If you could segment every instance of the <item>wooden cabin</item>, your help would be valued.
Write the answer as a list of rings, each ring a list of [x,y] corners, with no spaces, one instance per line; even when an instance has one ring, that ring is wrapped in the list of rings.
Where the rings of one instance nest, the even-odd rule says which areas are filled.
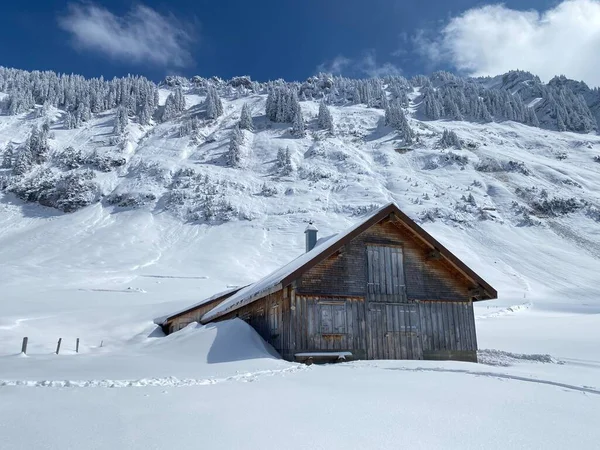
[[[317,229],[311,224],[306,230],[306,252],[291,262],[253,284],[221,293],[176,314],[162,318],[159,322],[167,332],[173,332],[194,321],[205,324],[239,317],[248,323],[288,361],[351,359],[445,359],[477,361],[477,340],[472,302],[497,298],[497,291],[393,204],[388,204],[369,215],[345,232],[325,239],[317,240]]]

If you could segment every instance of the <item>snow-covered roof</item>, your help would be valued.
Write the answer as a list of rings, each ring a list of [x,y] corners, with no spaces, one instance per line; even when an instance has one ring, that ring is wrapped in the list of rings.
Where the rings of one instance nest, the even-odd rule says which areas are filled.
[[[318,241],[316,246],[311,250],[301,255],[286,265],[280,268],[253,284],[247,286],[231,296],[205,314],[201,319],[201,323],[207,323],[231,311],[242,307],[283,288],[315,264],[328,257],[346,243],[371,226],[389,215],[393,214],[409,229],[432,248],[439,252],[441,256],[458,270],[473,281],[485,291],[480,300],[497,298],[497,291],[465,264],[397,207],[394,203],[389,203],[364,216],[363,219],[342,233]]]
[[[158,325],[164,325],[167,321],[192,310],[216,300],[220,298],[234,293],[244,288],[246,286],[233,287],[217,293],[197,303],[175,312],[168,315],[162,316],[154,319],[154,323]]]
[[[203,324],[210,321],[234,309],[237,309],[256,300],[266,295],[271,291],[278,290],[284,286],[278,286],[283,280],[296,271],[315,258],[333,248],[337,248],[338,243],[352,233],[362,225],[388,207],[394,204],[390,203],[368,214],[359,222],[344,232],[319,241],[313,249],[301,255],[289,263],[271,273],[255,283],[248,286],[235,294],[205,314],[201,320]]]

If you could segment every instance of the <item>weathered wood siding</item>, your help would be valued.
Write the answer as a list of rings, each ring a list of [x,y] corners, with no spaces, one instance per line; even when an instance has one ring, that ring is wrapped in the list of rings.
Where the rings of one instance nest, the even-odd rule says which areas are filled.
[[[292,289],[289,301],[289,325],[287,329],[289,336],[286,340],[287,346],[282,351],[283,359],[294,360],[294,353],[337,351],[352,351],[354,359],[366,359],[366,353],[365,343],[366,339],[364,297],[349,297],[296,295]]]
[[[472,302],[423,301],[418,303],[421,329],[421,341],[423,349],[423,355],[425,359],[455,359],[471,361],[476,361],[477,342],[473,306]]]
[[[166,325],[169,334],[178,331],[193,322],[200,322],[201,317],[209,311],[217,306],[227,298],[220,298],[213,301],[200,306],[187,313],[181,315],[169,321]]]
[[[284,289],[269,295],[222,316],[214,321],[221,321],[235,318],[239,318],[250,324],[267,343],[271,344],[280,354],[287,343],[285,338],[288,334],[285,327],[290,325],[284,323],[284,319],[288,320],[284,311],[284,296],[287,296],[288,289]]]
[[[469,290],[475,286],[443,260],[430,258],[430,248],[417,238],[397,220],[387,220],[373,226],[347,244],[338,252],[310,269],[297,281],[297,294],[308,295],[331,295],[363,297],[367,295],[368,277],[367,245],[377,244],[382,245],[401,246],[403,257],[404,279],[408,301],[432,299],[454,301],[469,301]]]
[[[378,303],[368,303],[367,354],[368,359],[423,359],[418,303]]]
[[[367,299],[372,302],[404,302],[406,298],[406,288],[404,279],[403,256],[402,246],[398,245],[375,245],[369,244],[366,246],[367,258]]]

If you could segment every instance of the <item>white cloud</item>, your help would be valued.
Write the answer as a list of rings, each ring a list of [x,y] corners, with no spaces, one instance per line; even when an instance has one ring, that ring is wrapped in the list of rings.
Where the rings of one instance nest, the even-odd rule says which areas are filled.
[[[359,59],[351,59],[341,55],[326,63],[320,64],[317,68],[317,72],[323,72],[335,74],[351,76],[381,77],[391,75],[402,75],[401,69],[389,62],[378,64],[374,50],[369,50],[363,54]]]
[[[71,4],[66,15],[59,17],[59,25],[72,35],[74,46],[81,49],[93,50],[113,58],[138,63],[150,63],[162,66],[183,67],[193,62],[188,48],[193,41],[193,29],[188,23],[184,23],[172,16],[161,15],[152,8],[139,4],[134,7],[124,16],[117,16],[103,7],[90,3],[83,4]]]
[[[413,38],[418,51],[432,63],[450,63],[460,71],[473,75],[496,75],[512,69],[528,70],[546,81],[556,75],[564,74],[568,77],[584,81],[595,86],[600,85],[600,0],[567,0],[546,11],[520,11],[507,8],[502,5],[490,5],[468,10],[461,15],[453,18],[442,28],[440,35],[428,40],[426,33],[420,32]]]
[[[325,63],[321,63],[317,68],[317,72],[323,72],[335,74],[342,74],[346,69],[352,62],[349,58],[347,58],[342,55],[337,55],[334,59],[330,61]]]

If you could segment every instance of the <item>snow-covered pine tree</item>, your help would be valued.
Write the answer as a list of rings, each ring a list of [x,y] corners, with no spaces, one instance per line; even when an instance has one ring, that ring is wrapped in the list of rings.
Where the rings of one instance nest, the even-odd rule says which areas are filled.
[[[293,123],[296,116],[296,112],[300,110],[300,106],[298,96],[296,90],[285,86],[275,86],[269,93],[266,104],[266,115],[272,122],[285,123]]]
[[[28,155],[30,155],[32,163],[39,164],[47,160],[48,154],[49,153],[48,136],[46,129],[40,129],[35,125],[34,125],[29,136],[24,145],[27,150]]]
[[[241,129],[243,129],[252,131],[254,127],[253,125],[253,121],[252,117],[248,103],[244,103],[241,112],[239,125]]]
[[[181,87],[177,87],[174,91],[169,94],[166,100],[162,116],[162,122],[170,120],[177,116],[184,111],[186,106],[185,102],[185,98],[182,91]]]
[[[242,158],[240,145],[241,146],[243,142],[243,135],[238,124],[233,129],[231,134],[229,146],[228,151],[226,155],[227,163],[230,167],[235,167],[237,168],[241,166]]]
[[[33,166],[33,156],[30,150],[27,146],[21,146],[18,150],[12,166],[12,171],[14,175],[22,175],[28,172]]]
[[[120,105],[116,110],[115,119],[115,123],[113,128],[113,132],[118,135],[120,135],[124,133],[129,120],[128,117],[128,113],[126,108]]]
[[[292,128],[292,135],[298,138],[302,138],[306,136],[305,124],[302,113],[299,107],[296,111],[293,121]]]
[[[389,106],[385,113],[385,124],[392,127],[398,131],[407,144],[411,144],[414,140],[415,136],[414,132],[410,126],[402,109],[401,104],[399,99],[395,99],[391,101]]]
[[[324,102],[322,101],[319,106],[319,110],[318,115],[317,124],[320,129],[324,129],[329,131],[329,132],[333,133],[334,129],[333,123],[333,119],[329,110]]]
[[[74,129],[78,127],[78,124],[77,120],[76,115],[71,112],[72,111],[67,111],[66,116],[65,114],[64,127],[67,129]]]
[[[5,149],[3,156],[2,164],[2,168],[11,168],[13,163],[14,155],[14,149],[12,143],[8,143]]]
[[[290,175],[293,171],[293,167],[291,159],[291,153],[289,148],[284,149],[280,148],[277,155],[277,166],[280,170],[280,174],[285,176]]]
[[[215,119],[223,114],[223,108],[222,103],[217,90],[214,86],[210,85],[207,89],[207,96],[205,101],[206,111],[206,115],[208,119]]]

